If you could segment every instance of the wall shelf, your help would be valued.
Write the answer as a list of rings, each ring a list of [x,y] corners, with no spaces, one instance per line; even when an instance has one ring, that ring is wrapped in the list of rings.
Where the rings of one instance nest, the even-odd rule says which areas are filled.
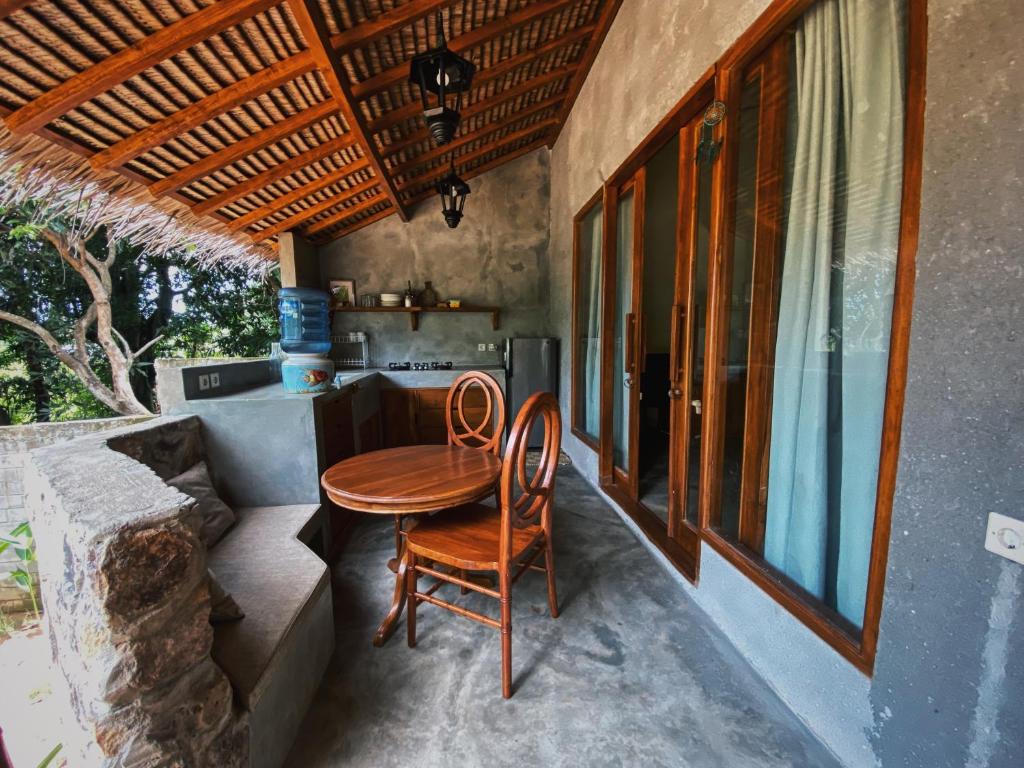
[[[349,306],[345,307],[332,307],[332,311],[348,313],[407,313],[410,317],[410,326],[412,331],[417,331],[419,326],[419,317],[421,313],[463,313],[490,314],[491,318],[492,329],[496,331],[500,328],[500,308],[491,306],[462,306],[458,308],[444,307],[372,307]]]

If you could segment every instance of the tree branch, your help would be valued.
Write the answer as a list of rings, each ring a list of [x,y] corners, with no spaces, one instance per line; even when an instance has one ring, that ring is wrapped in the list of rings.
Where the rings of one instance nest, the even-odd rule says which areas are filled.
[[[131,356],[133,361],[141,356],[149,349],[161,340],[165,336],[161,334],[152,339],[137,350]]]

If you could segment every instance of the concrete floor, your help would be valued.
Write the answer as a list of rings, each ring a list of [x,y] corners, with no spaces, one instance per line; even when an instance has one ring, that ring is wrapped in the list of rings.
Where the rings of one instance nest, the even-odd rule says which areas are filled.
[[[406,647],[404,620],[395,636],[380,650],[370,645],[373,631],[385,612],[393,582],[383,564],[394,549],[390,520],[370,520],[358,526],[334,573],[337,654],[286,763],[291,768],[325,766],[458,766],[689,766],[707,768],[827,767],[840,765],[755,674],[738,653],[633,536],[616,515],[570,466],[559,473],[555,530],[558,586],[562,615],[554,621],[547,612],[542,574],[526,574],[513,592],[513,699],[501,699],[499,633],[426,604],[418,610],[418,648]],[[471,594],[458,601],[496,616],[497,601]],[[456,587],[442,589],[449,600]]]

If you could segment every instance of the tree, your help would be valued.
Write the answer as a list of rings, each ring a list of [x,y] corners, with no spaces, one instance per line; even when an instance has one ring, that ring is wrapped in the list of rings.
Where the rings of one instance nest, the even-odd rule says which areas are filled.
[[[264,354],[277,333],[273,285],[245,267],[211,264],[200,267],[182,248],[157,255],[123,238],[110,240],[103,225],[87,233],[68,232],[61,224],[40,223],[36,210],[0,209],[0,320],[0,366],[0,422],[77,418],[146,413],[156,408],[154,354],[179,356]]]

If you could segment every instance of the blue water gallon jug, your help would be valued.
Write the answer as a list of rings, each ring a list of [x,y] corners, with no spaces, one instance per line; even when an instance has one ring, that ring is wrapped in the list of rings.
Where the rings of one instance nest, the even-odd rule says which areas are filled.
[[[324,291],[314,289],[285,287],[280,289],[278,306],[279,310],[281,331],[281,349],[288,354],[315,355],[326,355],[331,348],[328,294]]]

